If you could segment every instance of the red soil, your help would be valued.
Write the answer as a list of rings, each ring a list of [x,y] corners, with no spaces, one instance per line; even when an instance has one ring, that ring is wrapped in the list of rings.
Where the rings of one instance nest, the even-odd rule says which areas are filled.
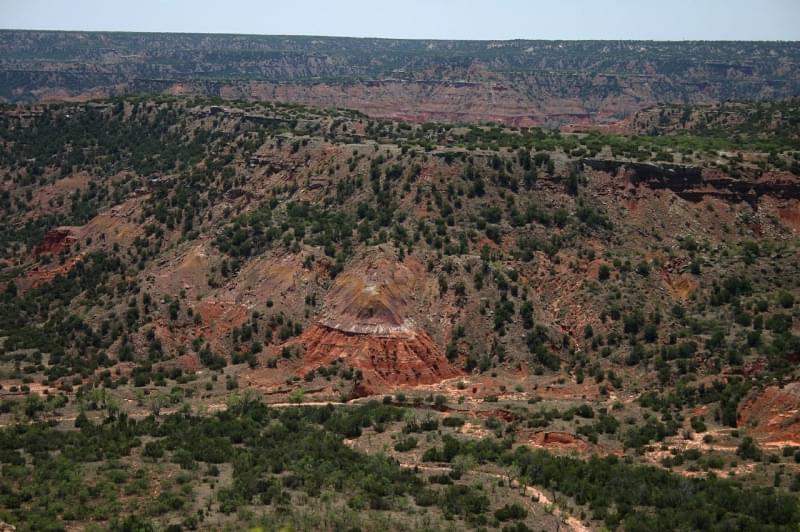
[[[164,319],[155,320],[155,334],[162,342],[165,348],[171,352],[176,350],[181,346],[187,346],[196,338],[202,338],[208,341],[212,351],[222,356],[230,351],[227,341],[233,329],[243,324],[247,321],[249,313],[247,308],[241,305],[224,301],[209,300],[198,303],[194,308],[194,312],[201,317],[200,323],[186,326],[176,326],[170,327]],[[186,364],[180,364],[186,369],[197,369],[194,360],[185,359]]]
[[[781,221],[791,229],[795,233],[800,233],[800,204],[795,203],[791,203],[778,209],[778,213]]]
[[[82,254],[69,259],[62,264],[52,268],[42,269],[36,268],[27,272],[25,275],[17,280],[18,289],[23,291],[35,288],[53,280],[56,276],[66,274],[82,260]]]
[[[783,386],[771,386],[752,394],[739,406],[737,425],[746,428],[751,435],[762,443],[777,445],[800,445],[800,382],[792,382]]]

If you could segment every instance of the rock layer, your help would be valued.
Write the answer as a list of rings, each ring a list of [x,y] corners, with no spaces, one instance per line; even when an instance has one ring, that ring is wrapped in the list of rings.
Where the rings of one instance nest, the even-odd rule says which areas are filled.
[[[705,197],[715,197],[732,202],[754,202],[764,195],[783,200],[793,200],[800,199],[800,179],[788,172],[769,172],[759,178],[739,179],[728,176],[716,169],[704,169],[699,167],[671,164],[642,163],[618,160],[592,159],[581,159],[580,164],[592,170],[626,178],[631,184],[656,189],[670,190],[682,198],[694,202],[700,201]]]
[[[340,359],[350,367],[362,371],[360,386],[362,392],[374,393],[400,386],[431,384],[459,375],[460,371],[450,364],[440,348],[409,314],[412,310],[413,295],[417,285],[416,273],[406,266],[389,259],[379,258],[366,261],[363,267],[356,267],[346,274],[340,275],[327,295],[324,308],[316,323],[305,331],[295,342],[305,347],[302,374]]]
[[[86,100],[128,94],[202,95],[230,99],[291,102],[309,105],[357,109],[371,116],[420,122],[433,121],[470,122],[494,121],[514,125],[613,123],[655,103],[705,103],[732,100],[779,100],[798,95],[800,44],[792,42],[770,43],[619,41],[469,41],[358,39],[328,37],[28,31],[4,30],[0,32],[0,101]]]
[[[336,359],[341,359],[350,367],[361,370],[362,376],[360,387],[364,392],[375,393],[397,387],[433,384],[445,379],[458,376],[461,372],[451,365],[441,351],[428,334],[423,331],[409,331],[403,334],[383,335],[351,333],[316,324],[303,333],[301,340],[306,349],[302,373],[333,363]]]

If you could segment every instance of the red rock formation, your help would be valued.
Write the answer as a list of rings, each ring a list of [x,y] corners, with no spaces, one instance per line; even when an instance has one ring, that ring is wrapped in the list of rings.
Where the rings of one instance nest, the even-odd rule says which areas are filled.
[[[363,268],[356,267],[346,274],[340,275],[326,298],[326,305],[318,321],[293,342],[306,347],[301,374],[341,358],[349,367],[361,370],[362,378],[358,394],[376,393],[396,387],[435,383],[459,375],[460,371],[452,366],[432,338],[409,317],[410,304],[416,285],[415,273],[406,266],[387,259],[380,258],[376,260],[369,260]]]
[[[400,386],[412,386],[420,384],[431,384],[459,375],[459,371],[450,364],[428,334],[423,331],[411,331],[402,335],[382,336],[347,332],[317,324],[308,329],[300,338],[306,349],[302,374],[318,367],[329,365],[339,358],[343,359],[348,366],[362,371],[361,387],[369,394]]]
[[[770,386],[752,394],[740,404],[738,413],[737,426],[746,427],[749,434],[763,443],[777,445],[800,445],[800,382],[792,382],[783,386]]]
[[[544,447],[554,449],[575,450],[582,453],[586,453],[592,451],[592,445],[572,434],[565,432],[556,431],[550,432],[544,431],[542,432],[536,432],[530,435],[529,440],[529,444],[539,447]]]
[[[77,241],[77,239],[70,228],[57,228],[48,231],[44,236],[43,240],[33,251],[33,255],[52,254],[56,254],[67,248]]]

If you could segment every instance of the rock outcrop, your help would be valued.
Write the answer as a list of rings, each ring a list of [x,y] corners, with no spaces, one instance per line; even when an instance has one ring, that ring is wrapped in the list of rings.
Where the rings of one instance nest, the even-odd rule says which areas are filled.
[[[552,451],[571,452],[575,452],[587,454],[595,450],[595,446],[587,442],[575,435],[567,432],[557,431],[540,431],[521,435],[521,440],[534,447],[546,448]]]
[[[42,241],[33,251],[34,255],[51,254],[56,254],[71,246],[78,239],[70,228],[63,227],[50,230],[46,232]]]
[[[645,186],[652,189],[666,189],[689,201],[700,201],[705,197],[716,197],[725,201],[755,203],[762,195],[784,200],[800,199],[800,178],[787,172],[782,174],[768,174],[759,179],[737,179],[726,175],[720,171],[685,165],[645,163],[600,159],[583,159],[579,162],[583,167],[617,176],[637,186]]]
[[[737,426],[746,427],[749,435],[750,434],[763,444],[777,446],[800,446],[800,382],[791,382],[782,386],[769,386],[761,390],[754,391],[744,400],[740,404],[738,412]]]
[[[376,393],[398,387],[431,384],[459,375],[460,371],[450,364],[440,348],[426,331],[421,328],[411,316],[413,295],[417,285],[416,274],[406,266],[388,259],[380,258],[339,276],[327,296],[324,308],[316,322],[293,342],[303,346],[305,350],[301,374],[322,366],[329,365],[339,358],[350,367],[361,371],[360,393]]]

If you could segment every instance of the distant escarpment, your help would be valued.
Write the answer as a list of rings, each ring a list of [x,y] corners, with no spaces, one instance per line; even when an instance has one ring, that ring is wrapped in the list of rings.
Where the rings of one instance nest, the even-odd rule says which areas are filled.
[[[492,121],[521,126],[615,122],[655,103],[710,103],[731,100],[778,100],[800,95],[799,43],[540,41],[445,41],[268,36],[7,31],[0,31],[0,101],[21,102],[85,99],[143,93],[215,96],[220,98],[294,102],[308,105],[357,109],[372,116],[420,122],[431,121],[469,122]]]

